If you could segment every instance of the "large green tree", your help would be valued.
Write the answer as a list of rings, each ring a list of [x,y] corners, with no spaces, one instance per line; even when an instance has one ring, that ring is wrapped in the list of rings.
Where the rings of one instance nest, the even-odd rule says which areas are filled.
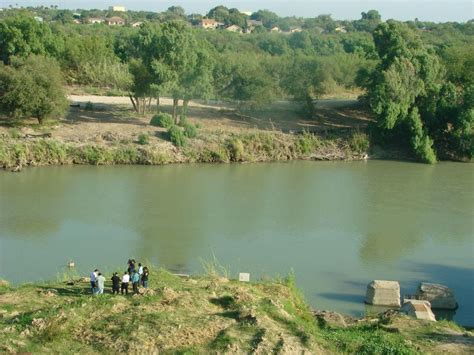
[[[424,45],[418,35],[406,25],[395,21],[389,21],[378,26],[373,33],[375,45],[380,59],[380,64],[372,73],[366,84],[368,101],[377,118],[379,134],[394,139],[407,137],[415,156],[422,161],[432,163],[436,161],[437,155],[434,146],[435,132],[447,128],[446,123],[440,116],[440,108],[447,91],[443,89],[445,85],[445,71],[436,54]]]
[[[62,80],[61,72],[58,63],[53,59],[40,56],[31,56],[25,59],[21,58],[12,58],[11,65],[0,64],[0,111],[16,119],[35,117],[41,125],[45,118],[58,118],[66,112],[68,105]]]
[[[51,31],[50,27],[46,24],[40,23],[31,16],[24,14],[20,14],[0,22],[0,59],[6,64],[10,62],[10,57],[15,56],[26,57],[32,54],[45,55],[49,54],[53,55],[56,54],[56,40]]]

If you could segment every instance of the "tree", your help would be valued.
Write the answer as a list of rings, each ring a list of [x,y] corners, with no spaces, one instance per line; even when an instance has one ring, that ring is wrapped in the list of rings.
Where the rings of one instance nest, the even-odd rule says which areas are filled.
[[[276,25],[278,23],[279,17],[276,13],[273,12],[268,10],[259,10],[251,15],[250,19],[255,20],[262,21],[264,26],[269,29]]]
[[[8,64],[12,56],[28,57],[31,54],[45,55],[55,53],[55,42],[51,31],[48,25],[38,22],[32,17],[24,15],[20,15],[12,17],[0,22],[0,59],[6,64]]]
[[[435,53],[424,46],[419,36],[406,25],[393,21],[389,21],[378,26],[373,35],[376,48],[380,61],[378,67],[371,73],[366,81],[367,96],[370,106],[377,117],[378,135],[386,137],[391,141],[401,139],[409,143],[415,155],[419,160],[430,163],[436,162],[437,154],[449,147],[454,149],[456,144],[446,144],[446,141],[455,140],[459,147],[464,146],[469,139],[465,136],[471,134],[472,121],[470,112],[469,99],[464,99],[466,106],[464,110],[456,110],[455,107],[461,107],[461,102],[453,85],[446,81],[445,70]],[[459,149],[454,153],[466,155],[467,148]]]
[[[0,67],[0,111],[16,119],[35,117],[41,125],[45,118],[58,118],[66,112],[68,105],[62,80],[61,72],[58,63],[53,59],[40,56],[31,56],[26,59],[18,58],[12,58],[11,65],[2,64]]]

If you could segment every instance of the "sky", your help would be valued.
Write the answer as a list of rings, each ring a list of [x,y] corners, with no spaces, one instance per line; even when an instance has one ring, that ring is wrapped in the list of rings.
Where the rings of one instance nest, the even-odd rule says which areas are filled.
[[[237,8],[242,11],[255,11],[259,9],[269,9],[282,16],[291,16],[314,17],[321,14],[332,14],[334,19],[359,19],[361,12],[376,8],[381,14],[383,19],[412,20],[416,18],[422,21],[444,22],[451,21],[464,22],[474,18],[474,0],[217,0],[87,0],[0,0],[0,7],[6,7],[17,4],[19,6],[57,5],[61,8],[75,9],[79,8],[86,9],[95,8],[104,9],[111,5],[123,5],[132,10],[165,11],[170,5],[179,5],[185,8],[187,13],[199,13],[204,14],[213,7],[219,5]]]

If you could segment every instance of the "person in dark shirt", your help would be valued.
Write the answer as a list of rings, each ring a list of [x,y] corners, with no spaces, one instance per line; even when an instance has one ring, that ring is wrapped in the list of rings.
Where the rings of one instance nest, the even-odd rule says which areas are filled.
[[[118,277],[118,273],[115,272],[112,277],[111,279],[112,281],[112,293],[115,294],[115,293],[119,294],[120,290],[120,280],[121,282],[119,275]]]
[[[143,271],[141,278],[142,286],[145,288],[149,287],[148,286],[149,272],[147,267],[145,267],[144,266]]]

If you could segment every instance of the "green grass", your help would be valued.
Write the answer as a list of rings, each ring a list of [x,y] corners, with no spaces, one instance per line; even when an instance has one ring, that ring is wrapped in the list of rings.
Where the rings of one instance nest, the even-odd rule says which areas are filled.
[[[116,353],[120,352],[145,353],[153,352],[168,353],[253,353],[292,352],[366,354],[412,354],[429,350],[437,344],[449,343],[453,331],[462,332],[466,331],[450,322],[428,323],[411,320],[398,334],[384,331],[385,323],[361,322],[345,328],[319,327],[296,284],[294,274],[283,280],[269,280],[256,283],[242,283],[224,278],[218,262],[213,260],[210,275],[190,279],[176,276],[163,269],[151,268],[150,288],[154,293],[144,296],[114,296],[109,293],[99,296],[90,295],[88,282],[77,282],[73,285],[67,285],[66,281],[77,280],[78,275],[71,272],[61,276],[55,281],[39,284],[29,284],[17,287],[3,287],[0,291],[0,352],[68,353],[72,352],[89,353],[93,352]],[[397,324],[407,322],[402,318],[396,318]],[[106,282],[106,291],[110,290],[110,281]]]

